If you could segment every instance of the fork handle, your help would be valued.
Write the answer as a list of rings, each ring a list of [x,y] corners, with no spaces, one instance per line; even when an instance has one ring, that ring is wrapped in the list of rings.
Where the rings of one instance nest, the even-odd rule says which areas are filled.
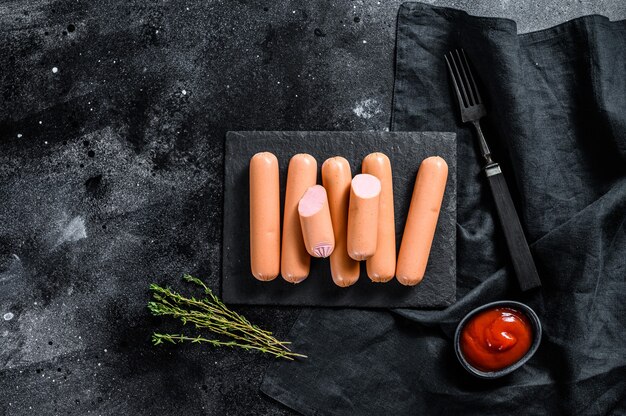
[[[504,232],[505,239],[510,253],[511,259],[519,285],[522,291],[526,291],[541,286],[541,282],[520,222],[519,218],[517,214],[507,185],[499,164],[495,163],[487,164],[484,169],[494,198],[499,219]]]

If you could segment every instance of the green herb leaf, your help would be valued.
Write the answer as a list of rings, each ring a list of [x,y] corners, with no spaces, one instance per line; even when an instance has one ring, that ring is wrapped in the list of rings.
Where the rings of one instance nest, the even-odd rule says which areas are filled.
[[[200,336],[192,337],[181,334],[168,334],[154,333],[151,338],[154,345],[164,344],[165,342],[174,344],[188,342],[193,344],[206,343],[215,347],[221,346],[255,350],[281,358],[292,360],[296,358],[306,358],[306,356],[291,351],[288,346],[289,342],[280,341],[274,337],[270,331],[263,330],[252,324],[243,316],[229,309],[210,289],[205,283],[187,273],[182,277],[186,281],[200,286],[208,297],[197,299],[193,297],[186,297],[174,291],[168,287],[162,287],[154,283],[149,286],[153,300],[148,302],[148,308],[154,316],[170,316],[181,321],[183,325],[192,324],[198,329],[205,329],[230,341],[219,339],[211,339]]]

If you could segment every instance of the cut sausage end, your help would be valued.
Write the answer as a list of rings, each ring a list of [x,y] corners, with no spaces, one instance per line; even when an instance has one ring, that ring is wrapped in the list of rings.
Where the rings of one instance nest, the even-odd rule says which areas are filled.
[[[361,198],[366,199],[377,197],[381,191],[381,183],[379,179],[372,175],[368,174],[360,174],[356,175],[352,181],[352,189],[355,195]]]
[[[308,217],[313,215],[320,211],[324,206],[324,205],[327,200],[327,194],[325,189],[320,185],[316,185],[307,189],[307,190],[302,197],[299,202],[298,207],[298,211],[300,216]]]

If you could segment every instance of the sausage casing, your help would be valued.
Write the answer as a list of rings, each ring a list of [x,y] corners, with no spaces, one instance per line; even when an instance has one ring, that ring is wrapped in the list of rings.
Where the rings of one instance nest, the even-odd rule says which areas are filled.
[[[330,265],[332,278],[335,284],[342,287],[350,286],[358,280],[360,273],[360,267],[359,262],[354,260],[348,255],[347,246],[347,233],[348,213],[351,183],[352,177],[349,163],[345,158],[337,156],[326,160],[322,166],[322,181],[327,194],[335,240],[335,248],[330,257]]]
[[[335,246],[335,242],[326,190],[320,185],[315,185],[307,189],[307,190],[302,198],[299,202],[298,209],[303,236],[304,241],[307,252],[312,256],[318,258],[325,258],[331,255]]]
[[[280,201],[279,178],[279,168],[276,156],[268,152],[260,152],[251,157],[249,170],[250,182],[250,251],[251,271],[254,277],[259,280],[266,281],[272,280],[278,276],[280,269]]]
[[[352,180],[348,215],[347,244],[348,254],[355,260],[359,261],[368,259],[375,253],[377,244],[377,239],[379,208],[379,200],[381,189],[381,185],[379,180],[375,176],[367,174],[358,174]]]
[[[366,261],[368,277],[375,282],[386,282],[392,279],[395,275],[396,263],[396,245],[395,224],[392,170],[390,161],[388,157],[382,153],[377,152],[370,154],[364,158],[362,165],[362,172],[373,175],[379,179],[381,183],[376,253]]]
[[[397,264],[396,277],[401,284],[413,286],[421,282],[424,276],[434,236],[448,176],[448,166],[444,159],[437,156],[426,158],[421,164],[417,176],[398,256]]]
[[[304,245],[298,210],[298,203],[308,188],[316,184],[317,176],[317,161],[309,154],[297,154],[291,158],[288,169],[284,208],[281,261],[281,275],[287,282],[298,283],[307,278],[310,270],[310,257]]]

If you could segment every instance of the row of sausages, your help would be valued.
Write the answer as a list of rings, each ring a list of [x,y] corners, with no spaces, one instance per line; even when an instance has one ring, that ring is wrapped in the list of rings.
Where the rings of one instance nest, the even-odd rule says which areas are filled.
[[[424,276],[448,176],[448,166],[443,158],[435,156],[423,160],[419,168],[397,259],[396,248],[392,169],[388,157],[381,153],[373,153],[364,158],[361,173],[353,178],[348,160],[339,156],[327,159],[322,166],[322,186],[317,185],[317,161],[309,154],[298,154],[292,157],[288,168],[281,243],[279,169],[278,160],[272,153],[262,152],[254,155],[250,162],[250,249],[252,274],[258,279],[265,281],[273,280],[280,273],[285,280],[292,283],[302,282],[309,274],[311,257],[330,257],[331,278],[340,287],[350,286],[358,280],[360,273],[359,262],[365,260],[368,277],[375,282],[387,282],[395,276],[402,285],[417,285]]]

